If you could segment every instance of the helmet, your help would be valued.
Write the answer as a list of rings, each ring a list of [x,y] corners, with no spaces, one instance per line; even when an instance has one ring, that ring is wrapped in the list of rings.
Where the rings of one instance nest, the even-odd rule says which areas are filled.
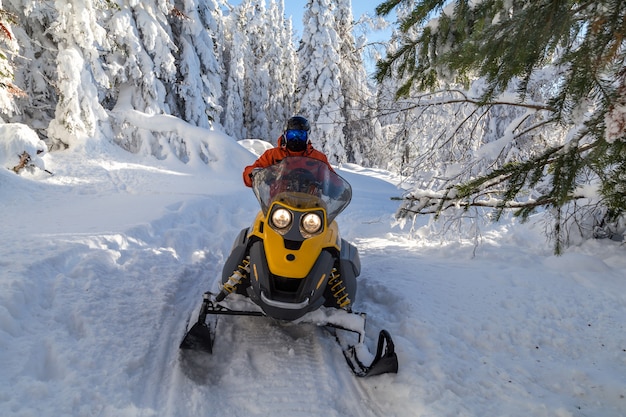
[[[295,116],[290,118],[287,122],[284,135],[286,149],[287,147],[290,151],[299,152],[306,150],[308,141],[308,132],[310,129],[310,125],[307,119],[301,116]]]
[[[285,130],[303,130],[308,132],[310,129],[310,125],[307,119],[301,116],[295,116],[288,119]]]

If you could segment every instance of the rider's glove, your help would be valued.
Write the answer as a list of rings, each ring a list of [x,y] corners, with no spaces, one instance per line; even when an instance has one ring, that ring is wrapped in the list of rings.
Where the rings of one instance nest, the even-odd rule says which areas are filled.
[[[250,172],[249,176],[252,181],[254,177],[254,176],[263,169],[261,168],[255,168]]]

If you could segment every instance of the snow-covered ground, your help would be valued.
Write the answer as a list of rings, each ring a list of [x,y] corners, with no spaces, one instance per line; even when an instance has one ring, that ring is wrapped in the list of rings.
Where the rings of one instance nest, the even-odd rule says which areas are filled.
[[[235,143],[229,144],[221,138],[215,166],[139,157],[111,147],[45,155],[43,161],[53,177],[40,170],[19,176],[3,168],[0,174],[1,237],[0,249],[0,416],[109,416],[113,417],[138,416],[437,416],[626,417],[626,260],[623,244],[607,240],[590,241],[555,258],[539,227],[511,223],[490,227],[476,251],[472,243],[434,239],[410,240],[405,231],[391,225],[397,203],[388,199],[398,194],[391,174],[355,166],[344,166],[339,171],[354,187],[354,201],[338,219],[343,236],[358,246],[363,266],[356,308],[368,313],[368,330],[372,344],[379,329],[386,328],[393,335],[400,364],[400,373],[359,380],[352,376],[331,336],[310,325],[282,326],[261,318],[230,318],[220,320],[214,354],[182,361],[178,348],[188,317],[198,309],[202,292],[213,287],[237,232],[251,222],[258,206],[252,192],[241,184],[241,169],[256,157]]]

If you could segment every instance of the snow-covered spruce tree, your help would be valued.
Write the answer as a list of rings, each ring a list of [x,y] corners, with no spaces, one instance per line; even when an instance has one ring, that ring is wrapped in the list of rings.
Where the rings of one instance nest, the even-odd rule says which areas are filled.
[[[243,51],[246,76],[245,81],[246,97],[244,101],[244,122],[247,128],[248,137],[255,138],[266,138],[269,134],[269,123],[267,111],[269,103],[269,97],[271,93],[268,89],[270,74],[270,69],[266,60],[268,45],[265,40],[268,35],[268,27],[266,23],[266,17],[265,0],[243,0],[240,6],[241,10],[241,17],[246,23],[241,26],[246,32],[247,46]]]
[[[239,139],[243,139],[248,137],[246,126],[243,122],[244,118],[245,107],[244,102],[246,98],[245,87],[246,68],[245,61],[245,50],[248,43],[245,28],[246,21],[241,15],[242,7],[237,7],[225,18],[225,27],[229,28],[225,32],[225,39],[226,45],[223,56],[226,73],[226,78],[223,83],[224,87],[224,103],[222,117],[222,123],[225,133]]]
[[[50,149],[61,148],[80,144],[87,138],[111,137],[109,126],[115,127],[115,141],[127,149],[135,152],[143,148],[158,154],[163,148],[149,131],[139,131],[121,118],[118,122],[114,112],[106,113],[119,104],[153,114],[162,112],[165,107],[165,89],[159,79],[175,74],[171,50],[162,46],[171,39],[164,16],[169,12],[168,5],[162,2],[160,9],[155,2],[143,2],[132,9],[126,1],[113,2],[62,0],[54,2],[43,2],[12,0],[9,5],[19,17],[21,30],[17,35],[24,58],[16,77],[29,97],[20,103],[22,114],[19,120],[38,130],[41,137],[46,138]],[[159,64],[155,69],[153,59]]]
[[[299,113],[311,121],[311,140],[314,145],[325,153],[331,162],[336,163],[346,162],[344,129],[345,121],[342,112],[344,105],[341,84],[341,75],[339,67],[340,55],[338,49],[341,43],[336,30],[334,14],[335,4],[329,0],[309,0],[303,18],[303,34],[298,53],[300,65],[300,74],[297,86],[299,106]]]
[[[370,165],[369,157],[372,153],[372,145],[381,133],[380,126],[374,112],[374,107],[371,102],[373,95],[369,86],[366,72],[361,53],[363,38],[358,45],[354,38],[354,21],[352,13],[351,0],[338,0],[335,12],[335,18],[339,40],[339,49],[340,59],[338,63],[341,76],[341,87],[344,104],[341,110],[345,123],[343,131],[345,142],[346,161],[364,165]]]
[[[57,95],[56,88],[48,81],[56,78],[56,67],[55,62],[56,48],[48,35],[48,29],[56,18],[56,11],[48,2],[42,2],[15,0],[5,1],[3,3],[4,10],[15,16],[15,23],[10,26],[20,52],[15,55],[7,55],[12,57],[15,85],[19,87],[25,94],[15,97],[15,107],[20,110],[11,114],[3,113],[6,121],[23,123],[36,131],[39,137],[43,139],[47,138],[46,130],[49,123],[54,117]],[[53,144],[47,140],[48,148],[54,149]]]
[[[25,92],[14,84],[14,57],[19,54],[19,46],[15,36],[12,32],[12,26],[17,24],[17,16],[7,11],[0,8],[0,115],[7,116],[11,116],[17,112],[15,104],[15,98],[25,96]]]
[[[221,83],[222,67],[219,61],[222,52],[217,49],[223,45],[221,24],[222,20],[220,8],[215,0],[186,0],[174,2],[175,6],[168,15],[173,34],[173,42],[179,47],[174,51],[178,73],[175,84],[166,84],[168,100],[170,104],[171,114],[175,115],[192,124],[205,128],[211,127],[214,121],[218,121],[222,109],[219,104],[222,94]]]
[[[99,101],[98,88],[110,88],[110,81],[100,59],[100,49],[109,50],[106,30],[100,23],[98,17],[98,9],[92,0],[57,0],[55,4],[57,15],[49,30],[50,34],[57,49],[56,60],[56,75],[55,86],[58,93],[54,118],[47,127],[48,138],[54,146],[59,143],[65,146],[76,146],[84,143],[87,138],[97,138],[100,133],[100,123],[106,120],[108,116]]]
[[[16,28],[18,33],[24,33],[20,30],[18,19],[16,15],[3,9],[0,3],[0,170],[9,169],[18,174],[23,170],[32,171],[35,167],[45,170],[45,164],[41,156],[48,149],[45,144],[32,129],[23,123],[10,123],[12,118],[21,114],[17,101],[24,99],[26,95],[23,90],[15,85],[14,74],[14,63],[16,57],[21,57],[19,44],[12,28]]]
[[[273,143],[284,130],[286,120],[294,114],[296,104],[294,98],[298,73],[298,60],[293,41],[293,32],[291,19],[286,19],[284,13],[284,0],[270,0],[266,21],[268,37],[267,39],[268,45],[266,57],[270,70],[270,75],[268,88],[270,92],[267,112],[269,121],[269,137]]]
[[[293,99],[297,74],[297,58],[292,40],[293,33],[290,21],[284,18],[284,2],[271,0],[267,9],[263,0],[248,0],[232,8],[226,23],[230,29],[226,31],[227,46],[224,55],[224,61],[227,68],[227,76],[225,82],[225,110],[222,115],[223,124],[226,132],[238,138],[254,138],[274,141],[279,135],[284,127],[285,121],[292,113],[295,106]]]
[[[222,23],[221,4],[215,0],[186,0],[174,2],[174,7],[168,15],[174,44],[178,47],[173,51],[177,73],[175,83],[165,83],[167,103],[171,114],[191,124],[205,128],[220,126],[220,116],[223,109],[220,103],[222,96],[222,76],[223,72],[221,60],[224,41],[222,37],[223,32]],[[188,139],[169,132],[170,144],[175,144],[178,158],[186,162],[191,154],[198,155],[206,164],[212,159],[207,142],[202,140],[198,143],[191,143]]]
[[[15,82],[25,93],[15,101],[19,111],[11,116],[10,121],[23,123],[35,130],[40,138],[44,139],[51,150],[64,149],[71,144],[81,143],[81,139],[91,134],[96,135],[99,127],[107,118],[98,102],[95,88],[109,89],[110,85],[96,52],[105,50],[107,43],[102,26],[99,21],[107,7],[101,2],[46,2],[19,0],[5,0],[3,6],[16,17],[17,23],[14,27],[15,38],[20,47],[20,53],[15,58]],[[76,57],[72,67],[61,58],[69,56]]]
[[[206,161],[210,160],[201,142],[190,146],[187,140],[165,126],[155,129],[145,116],[164,114],[173,115],[198,126],[209,127],[222,110],[218,103],[221,94],[219,60],[216,55],[222,43],[221,12],[223,0],[184,1],[156,0],[139,2],[126,0],[110,1],[92,1],[60,0],[53,2],[42,2],[11,0],[7,5],[17,13],[21,25],[15,37],[22,46],[20,67],[15,79],[28,95],[19,102],[22,113],[12,118],[36,128],[42,138],[49,136],[48,143],[51,149],[80,144],[86,138],[111,138],[128,151],[149,153],[158,157],[165,157],[172,153],[184,161],[194,152]],[[127,116],[131,113],[142,117],[130,121]]]
[[[400,21],[401,31],[415,35],[404,37],[401,47],[378,64],[377,76],[379,80],[393,76],[406,77],[406,82],[398,91],[399,96],[409,96],[416,90],[436,89],[443,81],[459,80],[466,81],[477,76],[485,77],[486,85],[481,92],[480,105],[489,106],[501,99],[500,95],[514,82],[520,103],[530,107],[529,86],[544,70],[554,71],[553,82],[541,92],[549,99],[538,105],[547,112],[542,121],[525,128],[524,134],[534,136],[538,127],[561,126],[568,130],[562,142],[531,153],[524,160],[511,162],[486,172],[468,181],[451,186],[439,193],[418,193],[408,197],[420,200],[414,211],[431,210],[434,204],[439,212],[449,207],[491,206],[496,208],[496,218],[507,208],[513,208],[524,220],[538,207],[546,207],[555,217],[553,234],[557,253],[561,251],[571,220],[582,227],[581,218],[597,220],[595,227],[607,222],[616,224],[623,218],[626,207],[625,133],[626,55],[626,3],[616,0],[555,2],[546,0],[483,1],[479,2],[455,1],[444,7],[443,1],[417,1],[413,13]],[[383,16],[403,1],[391,0],[380,5],[377,10]],[[525,194],[533,197],[519,199]]]
[[[130,122],[127,118],[129,109],[150,115],[165,113],[169,114],[172,110],[168,104],[166,85],[171,86],[176,82],[177,74],[175,53],[178,49],[174,42],[167,16],[171,11],[170,5],[158,0],[139,2],[123,0],[106,21],[107,32],[114,49],[105,56],[111,72],[113,89],[108,93],[112,96],[107,100],[111,105],[112,126],[115,132],[114,141],[129,152],[144,152],[162,159],[172,152],[184,161],[188,151],[180,139],[169,133],[156,132]]]

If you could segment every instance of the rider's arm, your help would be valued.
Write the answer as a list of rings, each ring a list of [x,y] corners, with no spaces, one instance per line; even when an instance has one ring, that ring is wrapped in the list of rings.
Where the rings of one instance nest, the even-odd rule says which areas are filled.
[[[251,187],[252,185],[252,176],[254,169],[265,168],[275,163],[275,159],[276,148],[272,148],[265,151],[252,165],[246,166],[243,172],[243,181],[246,186]]]

